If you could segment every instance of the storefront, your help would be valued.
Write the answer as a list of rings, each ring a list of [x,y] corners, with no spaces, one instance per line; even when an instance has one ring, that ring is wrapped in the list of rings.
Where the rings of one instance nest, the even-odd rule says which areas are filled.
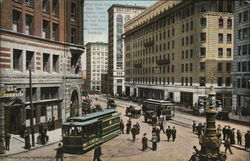
[[[193,93],[189,92],[181,92],[181,101],[180,99],[181,103],[182,104],[186,106],[192,106],[193,104]]]
[[[153,99],[157,99],[161,100],[159,99],[164,99],[164,91],[162,90],[155,89],[139,88],[139,96],[138,96],[139,98],[148,99],[152,98]]]

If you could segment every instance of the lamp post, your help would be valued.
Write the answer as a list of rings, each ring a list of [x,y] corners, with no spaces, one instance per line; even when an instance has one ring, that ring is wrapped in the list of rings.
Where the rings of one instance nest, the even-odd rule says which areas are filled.
[[[31,115],[30,122],[31,130],[32,140],[32,144],[33,148],[35,145],[34,132],[33,117],[33,104],[32,100],[33,102],[32,98],[33,100],[32,95],[32,79],[31,70],[31,66],[29,66],[29,81],[30,95],[30,105]]]

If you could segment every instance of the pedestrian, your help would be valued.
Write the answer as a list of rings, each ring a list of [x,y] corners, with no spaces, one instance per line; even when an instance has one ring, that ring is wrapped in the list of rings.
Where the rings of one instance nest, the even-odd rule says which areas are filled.
[[[196,122],[194,120],[193,123],[192,128],[194,134],[196,131]]]
[[[160,121],[159,125],[160,129],[160,133],[161,131],[162,130],[164,134],[165,134],[163,122],[163,121],[164,120]]]
[[[52,130],[55,130],[55,117],[52,117],[52,123],[51,121]]]
[[[226,124],[222,130],[223,138],[224,141],[226,139],[227,135],[227,128]]]
[[[146,133],[144,133],[144,135],[142,139],[142,151],[145,151],[148,147],[148,138],[146,137]]]
[[[157,125],[155,132],[156,130],[156,135],[159,143],[160,141],[160,129]]]
[[[137,135],[140,134],[140,126],[138,122],[136,123]]]
[[[25,145],[25,149],[30,149],[31,147],[30,140],[30,136],[27,130],[26,129],[24,133]]]
[[[131,129],[131,123],[132,125],[130,118],[127,122],[126,126],[127,128],[126,129],[126,133],[129,134]]]
[[[189,161],[197,161],[198,160],[198,156],[200,152],[195,145],[194,147],[193,145],[193,148],[195,152],[193,152],[193,154],[190,159]]]
[[[132,129],[131,128],[131,132],[133,141],[134,143],[135,141],[137,130],[136,129],[136,125],[134,125]]]
[[[235,144],[235,131],[234,133],[235,128],[234,127],[231,131],[230,138],[231,144]]]
[[[100,145],[97,145],[95,148],[94,153],[94,157],[93,161],[98,160],[96,161],[101,161],[100,157],[102,154]]]
[[[44,127],[40,122],[39,127],[39,132],[41,135]]]
[[[230,147],[231,147],[231,143],[229,138],[227,138],[224,143],[225,150],[225,154],[226,153],[228,149],[230,153],[233,154]]]
[[[216,135],[218,139],[221,139],[221,134],[222,136],[221,131],[222,130],[218,130]]]
[[[5,142],[6,150],[8,150],[9,152],[10,148],[10,144],[11,134],[6,131],[5,134]]]
[[[20,127],[20,137],[23,138],[24,138],[24,134],[26,127],[25,122],[22,122],[21,126]]]
[[[173,125],[173,130],[172,128],[171,133],[173,141],[174,142],[176,138],[176,130],[174,126]]]
[[[51,123],[51,118],[50,118],[47,123],[48,130],[51,131],[52,130]],[[69,117],[68,116],[68,118],[69,118]]]
[[[200,122],[196,128],[198,137],[199,139],[202,134],[202,124]]]
[[[206,130],[206,123],[207,122],[203,123],[202,128],[202,135],[205,136]]]
[[[246,132],[248,133],[245,134],[245,150],[249,150],[248,149],[250,146],[250,130]]]
[[[237,141],[239,145],[242,145],[242,135],[239,129],[237,131]]]
[[[218,124],[217,131],[221,131],[221,126],[222,125]]]
[[[230,126],[228,126],[227,131],[227,137],[225,137],[230,139],[231,135],[232,135],[232,131]]]
[[[153,133],[152,136],[152,150],[155,151],[157,150],[157,142],[158,142],[157,138],[156,133]]]
[[[41,132],[41,144],[44,145],[45,145],[46,141],[45,140],[46,138],[45,131],[44,128]]]
[[[4,134],[2,133],[0,133],[0,154],[4,154],[5,152],[4,138]]]
[[[168,143],[171,136],[171,130],[169,125],[167,129],[166,128],[166,133],[168,141]]]
[[[123,135],[124,133],[124,124],[122,118],[120,121],[120,131]]]
[[[63,161],[63,153],[62,144],[60,143],[58,143],[58,148],[55,150],[57,150],[56,153],[56,161]]]

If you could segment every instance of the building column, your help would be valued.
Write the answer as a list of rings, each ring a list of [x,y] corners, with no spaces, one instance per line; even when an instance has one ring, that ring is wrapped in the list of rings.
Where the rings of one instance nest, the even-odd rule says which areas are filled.
[[[166,90],[164,90],[164,96],[163,97],[165,101],[168,97],[169,99],[169,92]]]
[[[0,99],[0,131],[5,131],[5,111],[4,104],[3,101],[2,103]]]
[[[180,102],[180,92],[173,92],[174,94],[174,101],[176,102]]]

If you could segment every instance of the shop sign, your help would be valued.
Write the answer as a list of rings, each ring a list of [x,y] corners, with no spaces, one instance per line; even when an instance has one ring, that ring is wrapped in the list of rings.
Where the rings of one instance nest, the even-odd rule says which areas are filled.
[[[23,96],[24,92],[19,89],[16,88],[16,86],[10,85],[3,85],[5,86],[0,86],[0,98],[9,97],[19,97]]]

